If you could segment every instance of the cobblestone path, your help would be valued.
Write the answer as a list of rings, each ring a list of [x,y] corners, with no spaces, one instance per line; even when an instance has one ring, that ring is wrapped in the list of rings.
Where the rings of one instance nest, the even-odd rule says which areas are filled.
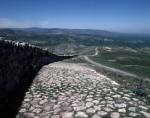
[[[143,97],[143,101],[140,101],[135,94],[130,91],[123,88],[120,88],[118,84],[110,79],[104,76],[89,68],[77,64],[61,62],[57,62],[45,66],[40,70],[38,74],[35,78],[29,90],[26,94],[19,111],[17,118],[75,118],[104,118],[102,117],[108,115],[112,118],[150,118],[150,106],[145,104],[145,100]]]

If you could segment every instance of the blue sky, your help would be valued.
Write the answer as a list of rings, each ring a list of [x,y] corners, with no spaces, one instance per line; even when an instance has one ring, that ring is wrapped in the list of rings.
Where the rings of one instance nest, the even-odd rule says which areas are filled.
[[[150,0],[0,0],[0,28],[23,28],[32,27],[55,28],[61,28],[82,29],[96,29],[121,32],[146,33],[150,33]]]

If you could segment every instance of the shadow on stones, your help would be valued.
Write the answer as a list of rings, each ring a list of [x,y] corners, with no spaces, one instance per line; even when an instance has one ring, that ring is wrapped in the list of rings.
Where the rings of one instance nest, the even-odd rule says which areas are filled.
[[[44,65],[40,66],[38,69],[38,71],[34,72],[28,79],[27,81],[20,84],[15,91],[14,93],[14,91],[9,93],[5,99],[0,99],[0,118],[16,118],[19,111],[20,106],[21,108],[22,102],[24,99],[25,94],[28,90],[32,84],[33,81],[38,72]],[[55,62],[61,61],[67,59],[72,58],[78,55],[73,55],[75,56],[56,56],[54,60],[49,63],[45,64],[45,65]]]

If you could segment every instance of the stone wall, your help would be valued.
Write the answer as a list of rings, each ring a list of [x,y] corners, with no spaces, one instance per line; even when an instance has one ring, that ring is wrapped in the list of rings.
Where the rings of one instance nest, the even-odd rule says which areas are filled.
[[[51,62],[58,60],[58,56],[55,55],[51,53],[46,50],[42,50],[41,48],[22,42],[21,43],[13,41],[8,40],[4,40],[1,36],[0,39],[0,99],[5,98],[9,93],[14,91],[19,87],[20,83],[27,81],[33,74],[36,71],[42,66]]]

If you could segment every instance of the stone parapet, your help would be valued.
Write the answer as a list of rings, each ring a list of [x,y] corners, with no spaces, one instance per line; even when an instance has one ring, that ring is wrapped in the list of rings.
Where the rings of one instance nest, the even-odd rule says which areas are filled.
[[[11,92],[16,90],[20,84],[21,83],[28,80],[33,74],[36,71],[42,66],[49,63],[57,60],[58,58],[59,57],[51,53],[46,50],[43,50],[42,48],[34,46],[24,42],[17,42],[9,40],[4,40],[4,38],[2,37],[0,37],[0,99],[4,98]]]

